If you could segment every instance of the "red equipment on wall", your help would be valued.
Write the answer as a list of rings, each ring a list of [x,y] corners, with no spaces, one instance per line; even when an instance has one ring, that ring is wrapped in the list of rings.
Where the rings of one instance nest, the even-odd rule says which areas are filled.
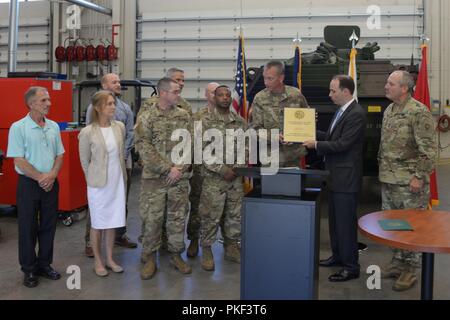
[[[79,45],[75,47],[76,55],[76,60],[80,62],[85,60],[86,58],[86,48],[83,46]]]
[[[6,158],[9,129],[13,123],[21,119],[29,112],[24,100],[24,94],[27,89],[32,86],[39,86],[47,88],[50,96],[52,105],[48,117],[50,119],[57,122],[68,122],[72,121],[72,81],[50,80],[44,80],[28,78],[0,78],[0,94],[3,98],[2,116],[0,118],[0,149],[4,152]],[[78,142],[78,130],[66,130],[61,132],[62,141],[65,149],[64,161],[58,177],[60,186],[59,199],[59,210],[64,211],[71,211],[83,207],[87,205],[87,188],[83,173],[79,159]],[[3,175],[0,176],[0,204],[16,205],[16,201],[17,173],[15,172],[13,159],[5,158],[3,165]]]
[[[103,61],[107,59],[107,54],[106,49],[104,45],[101,44],[96,47],[96,52],[97,60],[99,61]]]
[[[89,61],[94,61],[96,58],[96,50],[94,46],[92,45],[88,45],[86,48],[86,60]]]
[[[74,46],[68,46],[66,49],[66,60],[69,62],[74,61],[76,58],[76,47]]]
[[[113,61],[118,59],[118,49],[112,44],[107,46],[107,60],[109,61]]]
[[[55,50],[55,57],[57,62],[61,63],[65,61],[66,59],[66,49],[62,46],[58,46]]]
[[[437,130],[440,132],[445,132],[443,133],[450,131],[450,117],[446,114],[443,115],[439,117],[438,122]]]

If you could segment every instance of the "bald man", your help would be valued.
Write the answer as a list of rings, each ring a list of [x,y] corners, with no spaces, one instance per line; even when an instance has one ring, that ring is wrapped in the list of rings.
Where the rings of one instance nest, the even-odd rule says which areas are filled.
[[[126,129],[125,144],[125,153],[124,155],[126,164],[127,178],[127,202],[131,182],[132,162],[131,153],[134,143],[134,115],[129,105],[119,98],[121,95],[121,85],[119,76],[113,73],[109,73],[102,77],[101,82],[102,89],[110,91],[114,94],[116,107],[115,116],[115,120],[124,123]],[[126,227],[116,228],[116,237],[115,244],[127,248],[137,248],[137,243],[130,241],[126,234]],[[90,243],[90,216],[88,215],[87,217],[85,241],[86,239],[85,255],[89,257],[94,257]],[[89,105],[86,114],[86,126],[91,122],[92,105]]]
[[[425,105],[414,99],[411,95],[415,84],[412,75],[405,71],[399,70],[393,72],[389,77],[385,86],[386,97],[392,102],[385,111],[383,116],[379,151],[378,155],[379,173],[379,179],[381,183],[382,210],[417,209],[427,209],[430,192],[429,178],[435,167],[437,145],[432,114]],[[417,281],[416,269],[420,267],[420,253],[406,250],[393,248],[393,256],[389,263],[381,268],[381,278],[395,278],[392,289],[396,291],[404,291],[412,288]]]

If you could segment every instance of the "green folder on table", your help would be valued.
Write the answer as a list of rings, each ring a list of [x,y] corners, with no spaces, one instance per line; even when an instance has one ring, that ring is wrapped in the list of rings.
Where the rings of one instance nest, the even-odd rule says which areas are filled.
[[[382,220],[379,220],[378,222],[383,230],[388,231],[410,231],[414,230],[408,221],[404,220],[394,219],[386,219]]]

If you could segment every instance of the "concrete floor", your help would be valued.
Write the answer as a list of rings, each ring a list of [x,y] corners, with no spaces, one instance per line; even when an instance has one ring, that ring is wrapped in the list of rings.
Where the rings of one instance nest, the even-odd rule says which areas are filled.
[[[31,289],[22,286],[23,277],[18,264],[18,249],[17,218],[7,209],[0,209],[0,228],[2,232],[0,243],[0,299],[87,299],[152,299],[175,300],[182,299],[203,300],[240,299],[240,266],[223,260],[223,250],[221,245],[217,243],[214,248],[216,267],[214,272],[203,271],[200,266],[200,257],[188,260],[194,271],[191,275],[183,276],[169,265],[169,258],[167,254],[159,257],[159,268],[154,278],[146,281],[139,279],[141,246],[136,249],[116,248],[116,259],[125,269],[124,274],[111,274],[105,278],[98,278],[93,271],[93,260],[84,256],[84,241],[85,221],[76,222],[68,227],[59,222],[56,235],[53,267],[62,273],[62,279],[58,281],[41,279],[38,287]],[[390,299],[407,300],[420,298],[420,282],[411,290],[400,293],[392,291],[392,280],[382,280],[380,290],[368,290],[366,282],[369,275],[365,271],[369,265],[382,265],[390,260],[391,254],[389,249],[360,236],[360,240],[368,245],[368,249],[360,254],[361,278],[343,283],[332,283],[327,280],[329,273],[338,269],[319,268],[319,300],[349,300],[353,299],[374,300]],[[435,272],[434,299],[450,299],[450,276],[447,272],[450,268],[450,255],[435,254]],[[379,185],[377,179],[365,178],[359,211],[360,216],[380,209]],[[135,241],[140,233],[140,218],[137,210],[138,206],[139,172],[135,171],[130,196],[128,226],[128,236]],[[435,209],[450,211],[450,197],[447,191],[450,187],[450,165],[438,167],[438,179],[440,195],[440,206]],[[322,203],[321,211],[320,258],[327,258],[330,254],[326,203]],[[68,290],[66,284],[70,275],[65,272],[70,265],[80,266],[81,272],[81,290]]]

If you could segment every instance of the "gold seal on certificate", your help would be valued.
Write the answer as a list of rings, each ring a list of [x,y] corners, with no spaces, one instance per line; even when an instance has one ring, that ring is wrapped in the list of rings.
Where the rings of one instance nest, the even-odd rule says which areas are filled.
[[[283,134],[285,142],[295,142],[299,143],[310,140],[316,140],[316,128],[315,113],[315,109],[311,108],[284,108],[284,123]]]

